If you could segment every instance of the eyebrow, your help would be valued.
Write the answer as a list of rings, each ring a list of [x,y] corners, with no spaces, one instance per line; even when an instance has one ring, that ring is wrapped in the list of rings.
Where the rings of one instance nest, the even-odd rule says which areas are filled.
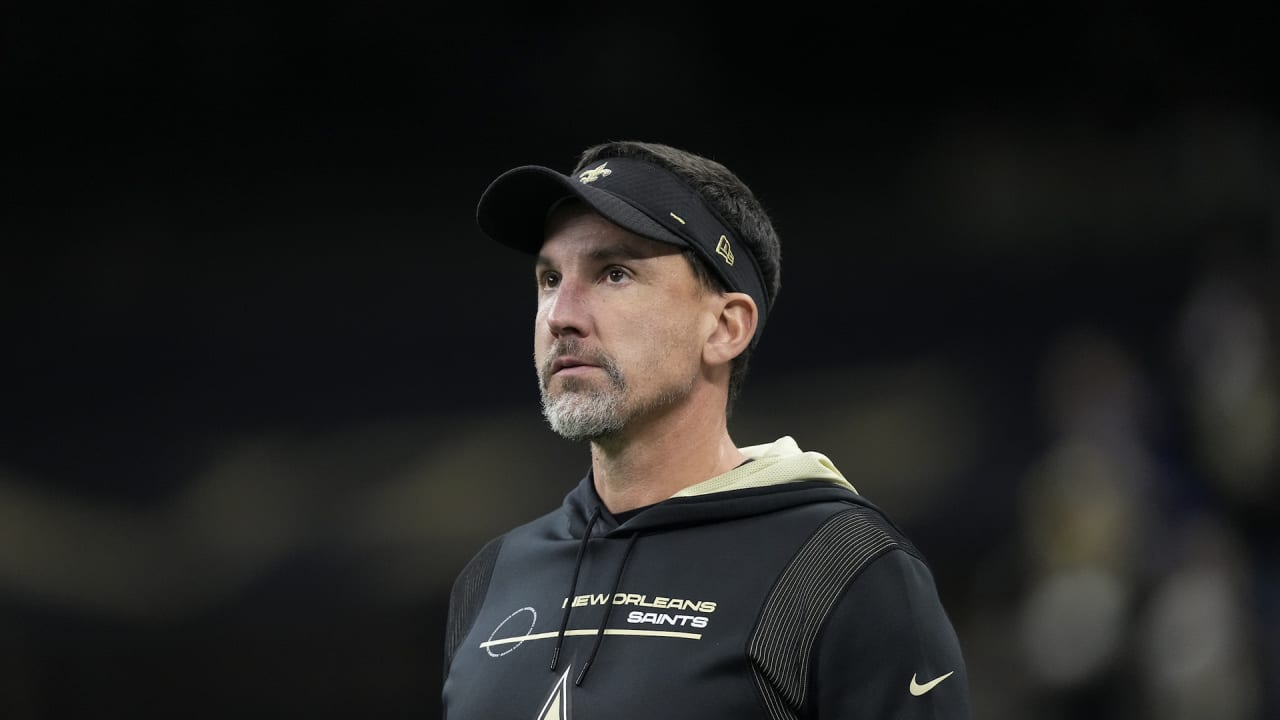
[[[616,260],[635,260],[648,258],[652,256],[631,245],[616,243],[591,250],[588,254],[588,258],[596,262],[606,262]],[[544,255],[539,254],[535,262],[536,267],[546,267],[555,264]]]

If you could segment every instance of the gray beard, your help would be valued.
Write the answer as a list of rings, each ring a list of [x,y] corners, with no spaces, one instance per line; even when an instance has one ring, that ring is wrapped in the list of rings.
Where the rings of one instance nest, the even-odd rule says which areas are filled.
[[[547,389],[550,359],[562,353],[581,355],[570,340],[567,346],[549,354],[549,361],[538,373],[543,415],[553,431],[569,441],[594,441],[608,438],[620,432],[633,417],[672,404],[688,395],[696,379],[692,377],[681,387],[668,388],[637,406],[627,407],[629,387],[620,369],[611,358],[601,355],[593,355],[586,358],[605,372],[609,386],[600,388],[578,378],[566,378],[558,395],[552,396]]]
[[[578,378],[564,378],[560,393],[552,397],[547,388],[550,378],[550,363],[554,357],[563,354],[583,355],[583,351],[576,340],[568,339],[549,354],[547,362],[538,372],[543,415],[554,432],[571,441],[593,441],[618,432],[624,425],[622,406],[627,393],[626,381],[616,363],[607,356],[594,354],[585,359],[601,368],[608,379],[608,387],[600,389]]]
[[[544,388],[542,392],[542,410],[545,418],[553,431],[569,441],[592,441],[604,438],[620,431],[625,424],[622,409],[624,393],[617,385],[604,389],[571,389],[567,387],[555,397],[550,396]]]

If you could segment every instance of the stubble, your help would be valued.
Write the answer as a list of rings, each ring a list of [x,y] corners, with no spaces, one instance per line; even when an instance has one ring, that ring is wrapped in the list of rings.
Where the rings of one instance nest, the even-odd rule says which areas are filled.
[[[692,390],[695,378],[691,376],[686,382],[673,383],[646,398],[632,397],[632,387],[616,361],[606,353],[588,350],[576,338],[568,338],[557,343],[547,355],[547,359],[537,370],[543,415],[553,431],[570,441],[596,441],[616,436],[636,417],[673,404],[686,397]],[[601,369],[606,381],[581,377],[561,377],[558,389],[554,394],[547,389],[551,379],[550,365],[560,355],[572,355]]]

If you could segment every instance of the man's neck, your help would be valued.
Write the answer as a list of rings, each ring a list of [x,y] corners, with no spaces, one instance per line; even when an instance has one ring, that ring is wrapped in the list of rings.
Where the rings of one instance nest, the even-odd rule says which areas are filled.
[[[671,408],[659,418],[651,418],[619,437],[593,442],[591,446],[593,476],[596,490],[610,512],[619,513],[665,500],[683,489],[729,471],[746,460],[729,435],[724,412],[705,412],[715,404],[692,402]]]

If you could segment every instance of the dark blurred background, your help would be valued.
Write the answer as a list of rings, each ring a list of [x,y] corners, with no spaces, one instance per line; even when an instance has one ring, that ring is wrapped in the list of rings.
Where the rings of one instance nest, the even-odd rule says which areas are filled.
[[[555,506],[587,467],[587,454],[542,426],[531,363],[532,275],[526,259],[484,240],[473,223],[474,201],[498,172],[528,162],[570,169],[582,148],[611,138],[662,141],[716,158],[741,174],[772,211],[784,242],[783,289],[730,429],[742,446],[786,435],[829,456],[862,492],[895,515],[928,556],[969,658],[976,718],[1280,718],[1280,664],[1280,117],[1273,13],[1216,5],[1157,11],[1115,5],[1039,10],[1004,3],[736,10],[727,15],[689,4],[633,14],[601,5],[579,12],[522,5],[455,8],[400,2],[229,5],[130,3],[4,7],[0,38],[4,126],[0,290],[0,717],[10,720],[104,717],[438,717],[444,615],[451,578],[487,538]]]

